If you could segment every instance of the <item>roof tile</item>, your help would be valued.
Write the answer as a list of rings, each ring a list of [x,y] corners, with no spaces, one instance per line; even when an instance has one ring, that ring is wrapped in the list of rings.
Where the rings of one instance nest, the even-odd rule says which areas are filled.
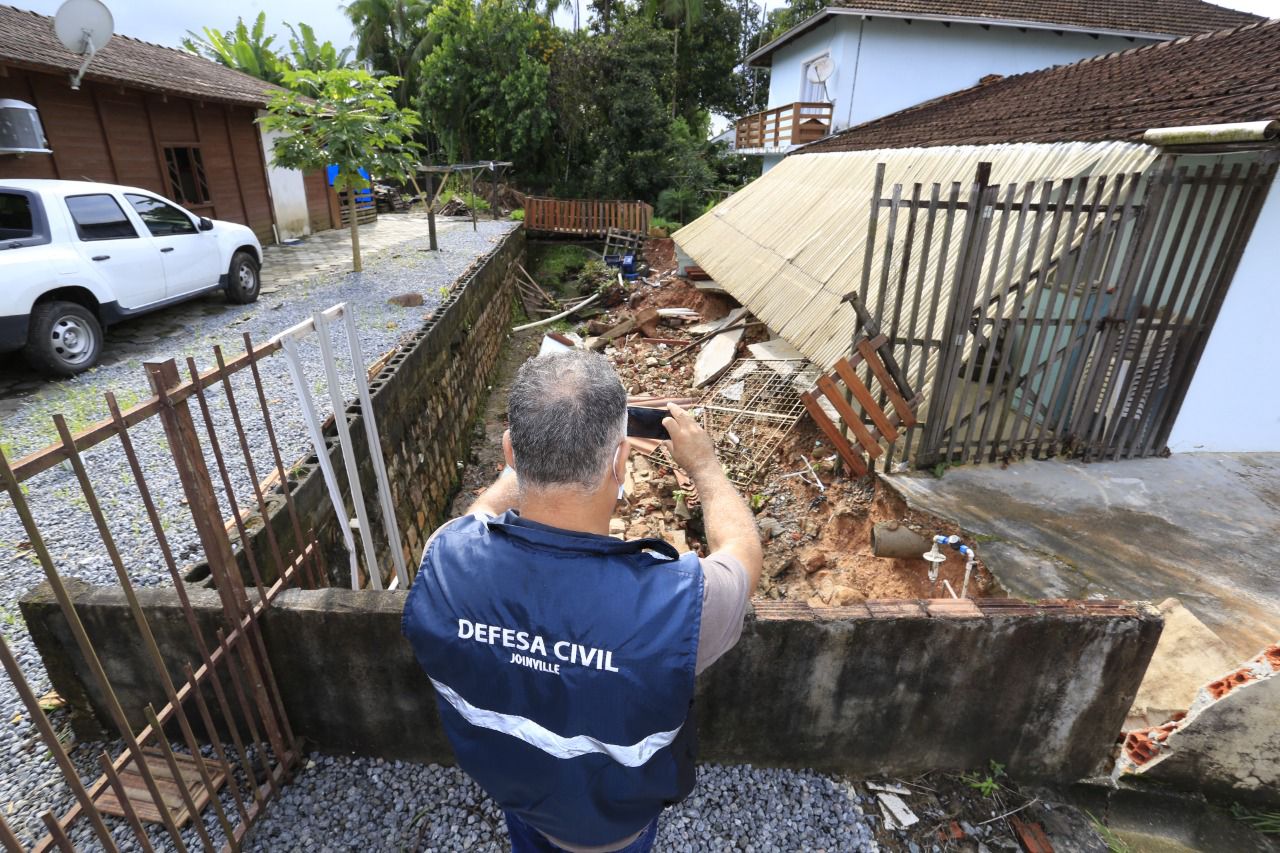
[[[1273,71],[1280,63],[1280,18],[1230,30],[1196,36],[1087,59],[1080,62],[982,83],[846,130],[802,148],[796,154],[944,145],[977,145],[1018,142],[1137,141],[1151,128],[1280,119],[1280,77]]]
[[[159,92],[176,94],[199,99],[264,107],[271,92],[279,88],[261,80],[184,51],[153,44],[117,34],[95,56],[85,76],[85,80],[109,82]],[[11,64],[38,70],[72,73],[79,68],[82,58],[66,50],[54,34],[52,17],[0,4],[0,64]]]
[[[902,16],[916,15],[943,18],[987,19],[992,21],[1052,24],[1091,31],[1108,31],[1173,35],[1189,35],[1239,26],[1261,20],[1258,16],[1197,0],[831,0],[828,5]]]

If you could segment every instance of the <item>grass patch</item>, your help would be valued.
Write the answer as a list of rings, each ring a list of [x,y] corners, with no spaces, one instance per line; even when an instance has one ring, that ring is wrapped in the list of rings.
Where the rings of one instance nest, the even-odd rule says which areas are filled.
[[[580,273],[595,256],[585,248],[579,245],[568,243],[554,243],[528,246],[529,270],[536,281],[545,289],[553,289],[559,293],[576,292]]]

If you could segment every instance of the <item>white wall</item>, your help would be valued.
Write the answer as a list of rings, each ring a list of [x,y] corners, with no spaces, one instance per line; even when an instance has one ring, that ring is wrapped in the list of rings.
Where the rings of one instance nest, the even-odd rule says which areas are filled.
[[[1276,319],[1280,314],[1280,187],[1273,184],[1225,299],[1171,433],[1168,446],[1175,452],[1200,451],[1235,452],[1280,451],[1280,397],[1273,390],[1275,372],[1280,368],[1280,336],[1276,330]]]
[[[299,238],[310,234],[310,221],[303,175],[301,171],[271,166],[274,141],[281,135],[278,131],[261,131],[261,141],[268,166],[267,171],[277,232],[280,240],[285,241]]]
[[[834,106],[834,125],[839,130],[975,84],[986,74],[1010,75],[1075,61],[1091,56],[1137,47],[1140,43],[1118,37],[1031,30],[961,24],[876,18],[865,21],[857,15],[836,15],[800,38],[778,49],[772,57],[769,108],[784,105],[801,99],[803,63],[828,51],[837,68],[827,87]]]

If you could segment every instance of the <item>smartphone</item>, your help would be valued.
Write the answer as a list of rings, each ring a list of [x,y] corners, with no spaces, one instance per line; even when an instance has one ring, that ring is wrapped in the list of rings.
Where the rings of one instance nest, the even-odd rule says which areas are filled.
[[[650,408],[634,406],[628,406],[627,411],[627,424],[626,435],[632,437],[665,440],[670,438],[668,431],[662,424],[662,420],[668,416],[668,411],[665,407],[661,408]]]

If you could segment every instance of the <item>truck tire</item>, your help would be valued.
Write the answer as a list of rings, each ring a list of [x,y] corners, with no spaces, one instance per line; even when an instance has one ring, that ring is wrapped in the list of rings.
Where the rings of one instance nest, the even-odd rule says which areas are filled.
[[[237,304],[247,304],[255,302],[258,298],[260,290],[260,269],[257,262],[249,252],[239,251],[233,255],[228,272],[227,297],[230,302]]]
[[[23,351],[26,360],[37,372],[56,377],[69,377],[80,373],[97,363],[103,347],[103,333],[101,325],[92,312],[79,304],[62,301],[51,301],[35,305],[30,316],[27,343]]]

